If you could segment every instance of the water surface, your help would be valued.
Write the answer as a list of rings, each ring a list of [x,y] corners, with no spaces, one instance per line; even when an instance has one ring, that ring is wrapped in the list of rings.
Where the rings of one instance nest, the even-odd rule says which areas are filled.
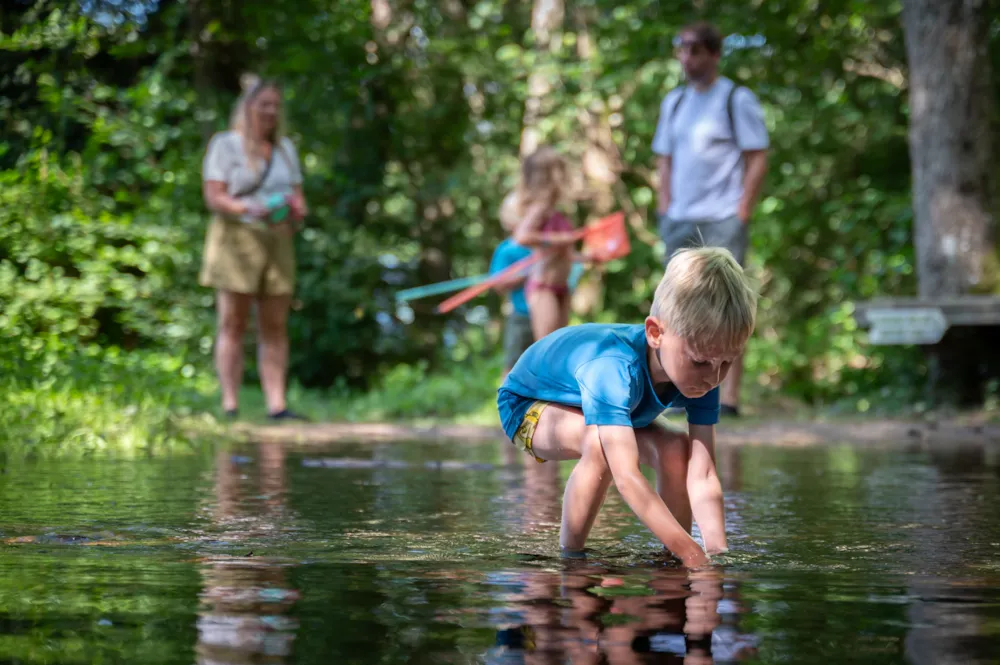
[[[210,454],[128,460],[9,462],[0,478],[0,662],[29,663],[694,663],[753,662],[992,663],[1000,658],[1000,457],[993,451],[912,452],[839,447],[801,449],[754,447],[720,450],[719,463],[726,495],[731,552],[712,570],[690,574],[670,560],[612,490],[582,562],[557,557],[561,490],[572,464],[539,464],[508,455],[504,445],[401,443],[295,450],[272,444],[225,448]]]

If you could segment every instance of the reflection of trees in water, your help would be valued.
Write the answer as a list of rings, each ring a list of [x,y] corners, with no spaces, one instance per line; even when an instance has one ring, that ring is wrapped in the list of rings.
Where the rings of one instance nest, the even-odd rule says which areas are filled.
[[[907,613],[911,627],[905,639],[905,655],[915,665],[949,665],[955,663],[996,663],[997,648],[994,634],[986,622],[997,619],[989,608],[997,602],[997,580],[974,575],[967,577],[964,572],[993,558],[992,547],[986,547],[986,541],[996,540],[1000,524],[995,508],[1000,500],[1000,488],[997,481],[1000,465],[995,452],[978,447],[928,453],[934,476],[926,481],[929,486],[915,489],[910,495],[913,558],[924,563],[922,572],[914,577],[906,590],[911,598]]]
[[[849,639],[853,657],[885,662],[942,663],[986,663],[991,661],[990,616],[982,601],[996,602],[996,575],[981,571],[993,569],[994,549],[988,544],[1000,535],[1000,513],[990,507],[1000,503],[996,458],[983,449],[918,452],[891,448],[871,450],[845,445],[797,450],[754,448],[732,450],[742,456],[741,522],[735,526],[748,539],[730,538],[739,548],[749,544],[761,565],[744,586],[745,598],[755,609],[749,624],[762,635],[771,636],[761,648],[766,659],[809,658],[816,660],[838,659]]]
[[[494,576],[494,582],[501,586],[502,613],[506,618],[498,631],[497,646],[489,651],[488,662],[498,664],[552,665],[570,662],[579,665],[603,663],[629,665],[652,662],[671,662],[695,665],[713,663],[716,656],[729,660],[741,660],[754,654],[753,640],[735,631],[734,615],[740,613],[737,590],[731,580],[725,584],[720,570],[692,571],[676,568],[642,571],[650,576],[645,588],[625,587],[626,581],[593,564],[565,562],[564,571],[518,570]],[[720,600],[725,603],[725,615],[720,614]]]
[[[286,573],[291,564],[257,555],[241,557],[209,557],[202,561],[201,572],[204,581],[198,623],[197,663],[204,664],[284,663],[290,654],[298,625],[296,620],[286,615],[299,597],[298,591],[290,588]],[[215,483],[215,507],[211,512],[214,538],[243,544],[259,538],[272,538],[286,528],[291,516],[286,506],[285,450],[280,444],[259,444],[256,482],[248,475],[243,475],[244,466],[226,450],[217,455]]]

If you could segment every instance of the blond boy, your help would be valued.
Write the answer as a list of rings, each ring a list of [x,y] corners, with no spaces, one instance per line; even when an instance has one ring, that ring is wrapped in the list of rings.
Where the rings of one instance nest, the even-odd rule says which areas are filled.
[[[560,544],[565,551],[581,551],[612,480],[628,505],[661,542],[688,567],[707,564],[707,555],[727,550],[721,486],[715,468],[714,427],[719,417],[719,387],[734,359],[741,354],[755,324],[757,296],[731,252],[720,248],[683,249],[674,255],[654,295],[652,310],[643,325],[591,324],[563,328],[536,342],[523,354],[498,391],[498,407],[503,427],[513,443],[540,462],[579,459],[565,488]],[[669,406],[686,407],[689,433],[674,431],[654,420]],[[640,463],[655,469],[658,490],[652,490],[640,471]],[[691,537],[692,516],[699,526],[706,550]]]

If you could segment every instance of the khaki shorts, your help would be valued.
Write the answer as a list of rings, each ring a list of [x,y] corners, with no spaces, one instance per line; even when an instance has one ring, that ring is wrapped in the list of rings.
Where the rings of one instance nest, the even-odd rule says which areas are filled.
[[[268,229],[248,225],[238,221],[233,221],[215,217],[210,224],[205,241],[203,259],[198,282],[203,286],[220,290],[252,295],[290,295],[294,292],[295,280],[295,262],[293,238]]]

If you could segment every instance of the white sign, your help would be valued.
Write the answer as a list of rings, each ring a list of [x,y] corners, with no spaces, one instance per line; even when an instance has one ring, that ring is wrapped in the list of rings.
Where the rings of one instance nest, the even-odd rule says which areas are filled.
[[[942,311],[938,308],[924,307],[926,308],[899,308],[869,309],[866,314],[870,325],[869,342],[876,345],[897,345],[918,344],[923,345],[936,344],[941,340],[949,325]]]

